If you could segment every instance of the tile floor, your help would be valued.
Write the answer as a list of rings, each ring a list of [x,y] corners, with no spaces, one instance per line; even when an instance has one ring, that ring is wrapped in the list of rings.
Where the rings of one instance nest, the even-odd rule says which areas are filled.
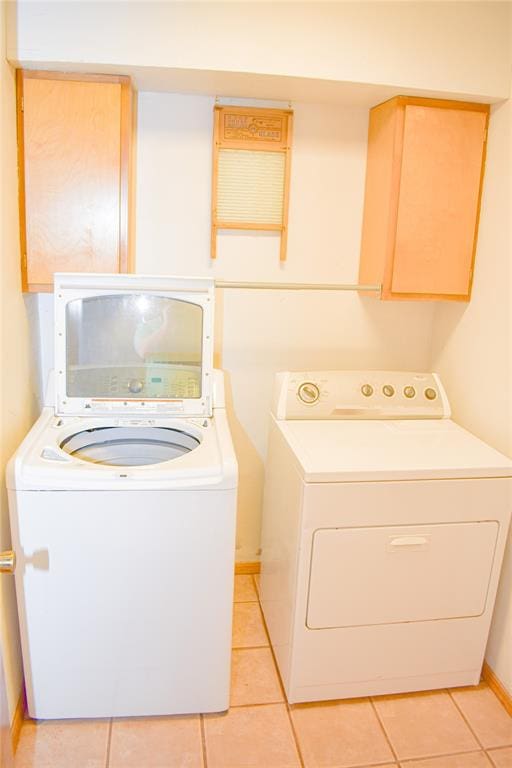
[[[228,714],[217,715],[88,721],[26,722],[23,727],[15,761],[16,768],[361,768],[493,768],[512,768],[512,720],[486,684],[471,688],[291,706],[286,704],[269,645],[257,598],[257,577],[237,575],[235,591],[231,707]]]

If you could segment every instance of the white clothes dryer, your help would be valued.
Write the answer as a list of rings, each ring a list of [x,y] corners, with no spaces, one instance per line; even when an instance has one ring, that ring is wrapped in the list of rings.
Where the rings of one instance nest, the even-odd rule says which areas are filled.
[[[231,629],[237,477],[237,464],[226,417],[222,373],[212,369],[214,283],[210,279],[108,275],[55,275],[56,369],[54,395],[8,465],[8,488],[13,545],[17,553],[16,586],[29,716],[36,718],[75,718],[173,714],[227,710],[229,703]]]
[[[438,376],[431,374],[372,371],[278,373],[273,403],[266,468],[262,546],[261,604],[288,700],[294,703],[477,684],[480,676],[510,518],[512,502],[512,462],[449,419],[450,407]]]

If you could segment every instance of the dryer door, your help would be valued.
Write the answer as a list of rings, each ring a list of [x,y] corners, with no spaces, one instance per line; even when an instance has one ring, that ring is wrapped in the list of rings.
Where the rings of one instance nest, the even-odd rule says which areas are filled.
[[[320,529],[314,533],[307,613],[307,627],[313,629],[413,622],[479,616],[484,612],[499,526],[496,521],[408,526]]]

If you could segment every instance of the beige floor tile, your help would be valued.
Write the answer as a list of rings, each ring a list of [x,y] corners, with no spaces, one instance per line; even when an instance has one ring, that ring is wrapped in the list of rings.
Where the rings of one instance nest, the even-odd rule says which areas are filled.
[[[468,751],[477,751],[481,748],[448,694],[444,692],[433,692],[404,695],[379,697],[374,699],[376,709],[399,759],[426,757]]]
[[[112,729],[109,768],[203,768],[200,720],[198,715],[186,717],[141,718],[114,720]]]
[[[258,573],[259,574],[254,574],[253,577],[255,588],[259,598],[260,594],[260,574]]]
[[[231,706],[274,703],[284,701],[280,686],[278,676],[270,648],[255,648],[247,649],[232,650]]]
[[[244,602],[257,601],[258,597],[256,591],[253,580],[251,575],[236,575],[234,581],[234,602]]]
[[[507,747],[509,748],[490,750],[488,753],[493,765],[497,768],[512,768],[512,747]]]
[[[393,755],[386,740],[369,699],[361,699],[294,706],[291,710],[291,714],[304,762],[306,768],[341,768],[393,761]]]
[[[401,764],[404,768],[491,768],[491,764],[484,752],[470,753],[409,761]]]
[[[233,614],[233,648],[268,646],[268,641],[261,614],[259,604],[255,602],[248,603],[235,603]]]
[[[15,768],[104,768],[106,761],[110,720],[85,721],[66,720],[64,721],[44,721],[37,723],[28,721],[23,725],[15,759]]]
[[[208,768],[299,768],[300,764],[285,704],[274,704],[265,706],[232,708],[226,715],[207,715],[204,719],[207,759]]]
[[[504,746],[512,746],[512,719],[491,690],[485,686],[474,689],[458,689],[451,692],[453,697],[484,747],[488,748]]]

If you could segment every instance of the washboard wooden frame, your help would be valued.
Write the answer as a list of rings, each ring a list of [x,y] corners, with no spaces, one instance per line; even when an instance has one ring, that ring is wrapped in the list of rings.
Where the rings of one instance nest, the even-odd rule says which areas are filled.
[[[215,260],[217,253],[217,234],[219,229],[277,231],[281,234],[280,251],[280,261],[286,260],[288,218],[293,111],[269,108],[214,105],[214,119],[211,230],[211,258]],[[224,150],[239,150],[238,157],[246,153],[266,152],[266,159],[271,159],[269,153],[278,153],[283,156],[282,169],[282,191],[281,212],[277,222],[275,213],[269,221],[264,220],[264,212],[254,220],[249,217],[243,219],[243,211],[239,216],[230,218],[222,215],[219,185],[223,171],[218,166]]]

